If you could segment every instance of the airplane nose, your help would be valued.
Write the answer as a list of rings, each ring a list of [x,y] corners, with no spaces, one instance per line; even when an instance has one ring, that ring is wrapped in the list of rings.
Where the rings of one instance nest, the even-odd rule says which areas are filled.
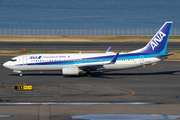
[[[9,69],[13,69],[13,67],[12,63],[8,61],[9,62],[5,62],[3,65],[4,67]]]
[[[3,65],[3,66],[7,68],[8,64],[6,61]]]

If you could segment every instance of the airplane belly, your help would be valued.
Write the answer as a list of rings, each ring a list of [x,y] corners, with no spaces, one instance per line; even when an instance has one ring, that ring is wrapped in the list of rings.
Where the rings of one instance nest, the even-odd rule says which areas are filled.
[[[30,70],[61,70],[63,68],[61,66],[57,65],[38,65],[34,66],[30,66],[29,69]]]
[[[138,67],[143,66],[143,65],[136,62],[118,62],[114,64],[105,65],[103,66],[105,70],[116,70],[127,69],[134,68]]]
[[[16,70],[27,71],[41,70],[43,71],[44,70],[62,70],[62,66],[56,65],[29,65],[27,66],[21,66],[16,69]]]

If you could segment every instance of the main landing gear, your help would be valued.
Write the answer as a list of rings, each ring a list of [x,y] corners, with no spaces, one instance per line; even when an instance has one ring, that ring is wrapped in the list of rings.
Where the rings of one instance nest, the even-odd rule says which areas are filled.
[[[91,71],[88,69],[87,68],[86,75],[89,77],[91,77]]]

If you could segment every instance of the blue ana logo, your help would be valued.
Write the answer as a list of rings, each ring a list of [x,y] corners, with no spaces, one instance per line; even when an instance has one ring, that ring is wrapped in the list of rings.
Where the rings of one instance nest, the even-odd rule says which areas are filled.
[[[41,59],[42,56],[30,56],[29,60],[30,59]]]
[[[161,31],[156,35],[156,36],[151,42],[151,46],[154,51],[155,47],[157,47],[159,44],[163,39],[166,35],[166,34]]]

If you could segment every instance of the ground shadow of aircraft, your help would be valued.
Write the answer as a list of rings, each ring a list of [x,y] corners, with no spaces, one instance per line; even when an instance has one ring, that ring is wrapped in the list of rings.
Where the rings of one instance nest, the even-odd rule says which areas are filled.
[[[148,72],[144,73],[146,72],[142,73],[139,72],[135,73],[127,73],[129,72],[125,73],[120,73],[122,72],[118,73],[112,73],[104,72],[103,75],[115,75],[113,76],[118,75],[122,75],[126,76],[127,74],[127,76],[132,75],[140,75],[138,76],[145,75],[162,75],[166,74],[171,75],[180,75],[180,73],[178,74],[176,73],[180,72],[180,70],[175,70],[177,71],[170,71],[156,72]]]
[[[102,73],[100,72],[93,72],[90,77],[97,77],[108,78],[112,78],[112,76],[136,76],[151,75],[180,75],[180,70],[175,70],[177,71],[168,71],[158,72],[154,72],[138,73],[139,72],[135,73],[129,73],[131,72],[123,73],[119,72],[120,73],[115,72],[117,73],[114,73],[106,71]],[[79,78],[84,77],[89,77],[84,73],[79,74],[81,75],[73,76],[74,75],[70,76],[64,76],[60,73],[24,73],[23,76],[43,76],[41,77],[46,76],[56,76],[71,77],[77,77],[75,78],[81,77]],[[19,76],[19,74],[8,74],[11,76]]]

